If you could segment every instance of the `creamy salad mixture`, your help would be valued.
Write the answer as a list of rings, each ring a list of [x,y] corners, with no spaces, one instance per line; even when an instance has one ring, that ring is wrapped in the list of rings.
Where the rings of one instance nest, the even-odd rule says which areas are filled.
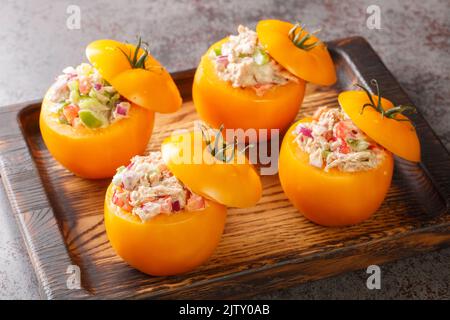
[[[315,114],[312,121],[307,123],[300,123],[294,131],[295,140],[303,151],[309,154],[309,164],[327,171],[333,167],[345,172],[354,172],[368,170],[378,167],[384,159],[385,153],[384,149],[362,132],[341,109],[322,107]]]
[[[161,152],[152,152],[147,156],[135,156],[127,167],[120,167],[112,180],[114,187],[112,202],[123,209],[139,217],[142,221],[146,221],[159,214],[172,214],[182,210],[192,211],[204,209],[206,205],[205,199],[202,197],[193,193],[176,178],[169,170],[162,160]]]
[[[220,79],[226,81],[230,81],[233,87],[251,87],[256,91],[257,95],[261,96],[272,87],[278,85],[283,85],[291,81],[297,82],[298,80],[295,76],[286,70],[274,60],[270,57],[258,40],[257,33],[241,25],[238,28],[238,36],[231,35],[228,42],[224,43],[221,47],[213,51],[211,57],[215,62],[216,71]]]
[[[64,68],[62,75],[58,76],[50,94],[50,101],[54,103],[51,110],[58,115],[59,123],[66,124],[75,127],[84,126],[90,128],[95,128],[106,127],[117,120],[128,117],[131,104],[124,100],[120,95],[107,81],[102,78],[97,70],[88,63],[83,63],[75,68],[71,67]]]

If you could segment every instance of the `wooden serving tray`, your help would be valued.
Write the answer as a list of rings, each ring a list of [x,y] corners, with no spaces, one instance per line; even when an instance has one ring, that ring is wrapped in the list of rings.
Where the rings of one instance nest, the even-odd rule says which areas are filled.
[[[421,115],[417,114],[412,117],[422,144],[422,163],[417,165],[397,159],[393,182],[383,205],[371,219],[361,224],[343,228],[327,228],[316,225],[303,218],[285,197],[276,175],[262,177],[264,190],[262,199],[257,206],[246,209],[230,209],[223,237],[215,253],[206,264],[187,274],[169,277],[150,277],[130,267],[115,255],[106,237],[103,221],[103,199],[109,180],[91,181],[75,177],[56,162],[49,154],[41,138],[38,121],[40,109],[40,100],[6,107],[0,109],[0,128],[1,176],[41,287],[43,297],[54,299],[85,298],[241,298],[357,269],[365,268],[370,264],[378,264],[446,246],[450,243],[450,217],[448,208],[450,200],[450,159],[449,154]],[[338,83],[332,87],[320,87],[308,84],[307,94],[298,117],[310,114],[321,105],[337,106],[336,96],[339,91],[352,88],[354,82],[366,83],[375,77],[382,86],[384,96],[400,104],[413,104],[364,38],[354,37],[328,43],[338,71]],[[197,117],[190,96],[194,69],[173,74],[185,101],[182,111],[168,115],[158,114],[149,150],[159,149],[160,142],[174,129],[189,128]],[[69,265],[78,265],[81,271],[81,289],[68,289],[66,283],[69,276],[66,272]]]

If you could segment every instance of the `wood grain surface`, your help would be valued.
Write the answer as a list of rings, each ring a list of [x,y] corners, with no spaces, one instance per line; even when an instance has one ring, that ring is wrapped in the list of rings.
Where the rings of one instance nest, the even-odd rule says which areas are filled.
[[[39,133],[38,121],[40,104],[36,102],[15,105],[0,109],[0,173],[45,298],[56,299],[83,298],[240,298],[321,278],[393,260],[446,246],[450,243],[450,217],[448,210],[450,199],[450,156],[420,114],[412,116],[422,144],[422,163],[417,165],[396,158],[396,168],[392,184],[384,203],[373,218],[359,225],[342,228],[327,228],[316,225],[303,218],[285,197],[277,176],[263,176],[263,197],[255,207],[244,209],[229,209],[224,235],[215,253],[206,264],[187,274],[169,277],[151,277],[134,270],[115,255],[107,240],[103,222],[103,199],[109,180],[91,181],[76,177],[59,165],[49,154]],[[311,114],[319,105],[337,106],[336,96],[339,91],[352,88],[354,82],[366,83],[375,77],[384,88],[384,96],[400,104],[413,104],[364,38],[354,37],[328,43],[338,71],[338,83],[332,87],[320,87],[308,84],[307,93],[298,117]],[[186,102],[178,113],[167,115],[158,114],[153,135],[147,150],[158,150],[160,143],[172,130],[191,127],[197,116],[190,98],[193,70],[173,74]],[[81,289],[68,290],[66,270],[70,264],[80,266],[82,284]]]

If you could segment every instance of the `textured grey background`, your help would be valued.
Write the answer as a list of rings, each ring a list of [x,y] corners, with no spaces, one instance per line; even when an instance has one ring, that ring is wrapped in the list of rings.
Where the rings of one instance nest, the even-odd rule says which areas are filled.
[[[355,35],[366,37],[402,85],[448,148],[450,144],[450,0],[420,1],[295,1],[291,0],[235,1],[119,1],[115,0],[103,1],[12,1],[0,0],[0,106],[42,97],[48,86],[66,65],[77,65],[84,56],[84,46],[94,39],[105,38],[133,41],[138,33],[150,42],[153,54],[171,71],[195,67],[201,55],[212,42],[232,32],[241,23],[254,27],[258,19],[277,18],[293,21],[300,18],[311,27],[322,27],[321,37],[327,40]],[[302,299],[339,298],[445,298],[450,299],[450,248],[382,266],[382,290],[369,291],[365,285],[367,275],[363,270],[264,295],[256,298],[297,298]],[[5,196],[0,186],[0,299],[17,299],[38,298],[37,283]],[[381,7],[381,30],[369,30],[366,26],[366,9],[371,3]],[[71,3],[81,7],[81,30],[66,29],[67,7]]]

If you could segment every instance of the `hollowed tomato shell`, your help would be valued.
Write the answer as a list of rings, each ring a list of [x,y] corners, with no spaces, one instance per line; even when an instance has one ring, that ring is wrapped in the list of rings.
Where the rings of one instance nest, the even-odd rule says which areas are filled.
[[[336,81],[336,72],[333,62],[326,46],[322,44],[315,47],[308,51],[298,48],[291,40],[288,35],[294,25],[287,22],[276,20],[263,20],[257,23],[256,30],[259,40],[268,52],[276,61],[290,72],[300,78],[313,83],[321,85],[333,85]],[[310,39],[307,43],[319,41],[319,39],[312,34]],[[305,30],[300,38],[307,33]]]
[[[291,126],[284,138],[279,157],[279,176],[282,187],[287,197],[298,210],[308,219],[318,224],[326,226],[341,226],[357,224],[369,218],[375,213],[382,203],[390,186],[393,172],[393,156],[387,151],[383,162],[375,169],[367,171],[353,172],[342,172],[337,169],[332,169],[328,172],[309,164],[309,155],[301,150],[296,142],[293,133],[299,122],[308,122],[312,120],[307,118],[299,121]]]
[[[362,91],[347,91],[339,94],[338,99],[340,105],[345,112],[355,124],[355,125],[376,142],[396,155],[410,161],[416,162],[420,162],[421,157],[420,144],[415,128],[409,121],[399,121],[385,117],[371,107],[366,107],[362,113],[362,106],[370,101],[366,93]],[[391,101],[382,98],[381,103],[384,110],[389,109],[394,106]],[[404,115],[397,115],[397,118],[403,120],[407,119]],[[375,103],[378,101],[378,96],[372,96]]]
[[[157,276],[168,276],[188,272],[205,262],[213,253],[219,242],[224,229],[227,209],[223,205],[207,200],[207,205],[205,209],[197,211],[181,211],[171,215],[161,214],[145,222],[111,203],[112,191],[112,185],[110,185],[106,194],[104,208],[104,217],[107,236],[113,248],[119,256],[131,266],[147,274]]]
[[[49,110],[52,103],[48,99],[48,92],[42,104],[40,116],[40,130],[45,143],[52,156],[66,168],[78,176],[85,178],[94,179],[112,177],[115,173],[117,168],[128,163],[130,158],[135,155],[144,153],[152,132],[154,120],[154,113],[134,104],[131,105],[129,117],[116,122],[105,128],[90,129],[83,127],[77,128],[59,123],[57,116]]]
[[[259,201],[262,193],[262,187],[260,179],[256,171],[245,157],[245,162],[232,161],[228,163],[222,163],[215,161],[208,151],[203,152],[204,159],[197,151],[202,151],[194,147],[195,141],[202,141],[201,133],[197,131],[190,131],[190,132],[173,135],[165,139],[161,147],[162,155],[165,163],[173,174],[189,188],[195,193],[222,204],[231,207],[237,207],[241,208],[253,206]],[[205,145],[203,142],[201,150],[205,150]],[[193,152],[185,152],[189,149]],[[179,161],[184,157],[184,161]]]
[[[88,59],[104,78],[123,96],[129,100],[140,106],[155,112],[166,113],[176,112],[181,106],[182,102],[180,94],[176,85],[168,72],[154,57],[149,54],[145,64],[146,69],[138,68],[133,70],[124,53],[124,52],[132,56],[137,48],[131,44],[127,44],[112,40],[98,40],[89,44],[86,49],[86,55]],[[141,48],[138,57],[145,53]]]
[[[193,100],[200,118],[213,127],[217,128],[223,124],[225,128],[234,129],[278,129],[283,132],[295,118],[302,103],[305,91],[305,82],[301,79],[296,83],[291,81],[284,85],[271,87],[263,96],[258,96],[252,88],[233,88],[230,82],[221,80],[216,73],[214,63],[210,57],[211,52],[229,39],[225,38],[211,46],[201,60],[195,74],[193,86]]]

